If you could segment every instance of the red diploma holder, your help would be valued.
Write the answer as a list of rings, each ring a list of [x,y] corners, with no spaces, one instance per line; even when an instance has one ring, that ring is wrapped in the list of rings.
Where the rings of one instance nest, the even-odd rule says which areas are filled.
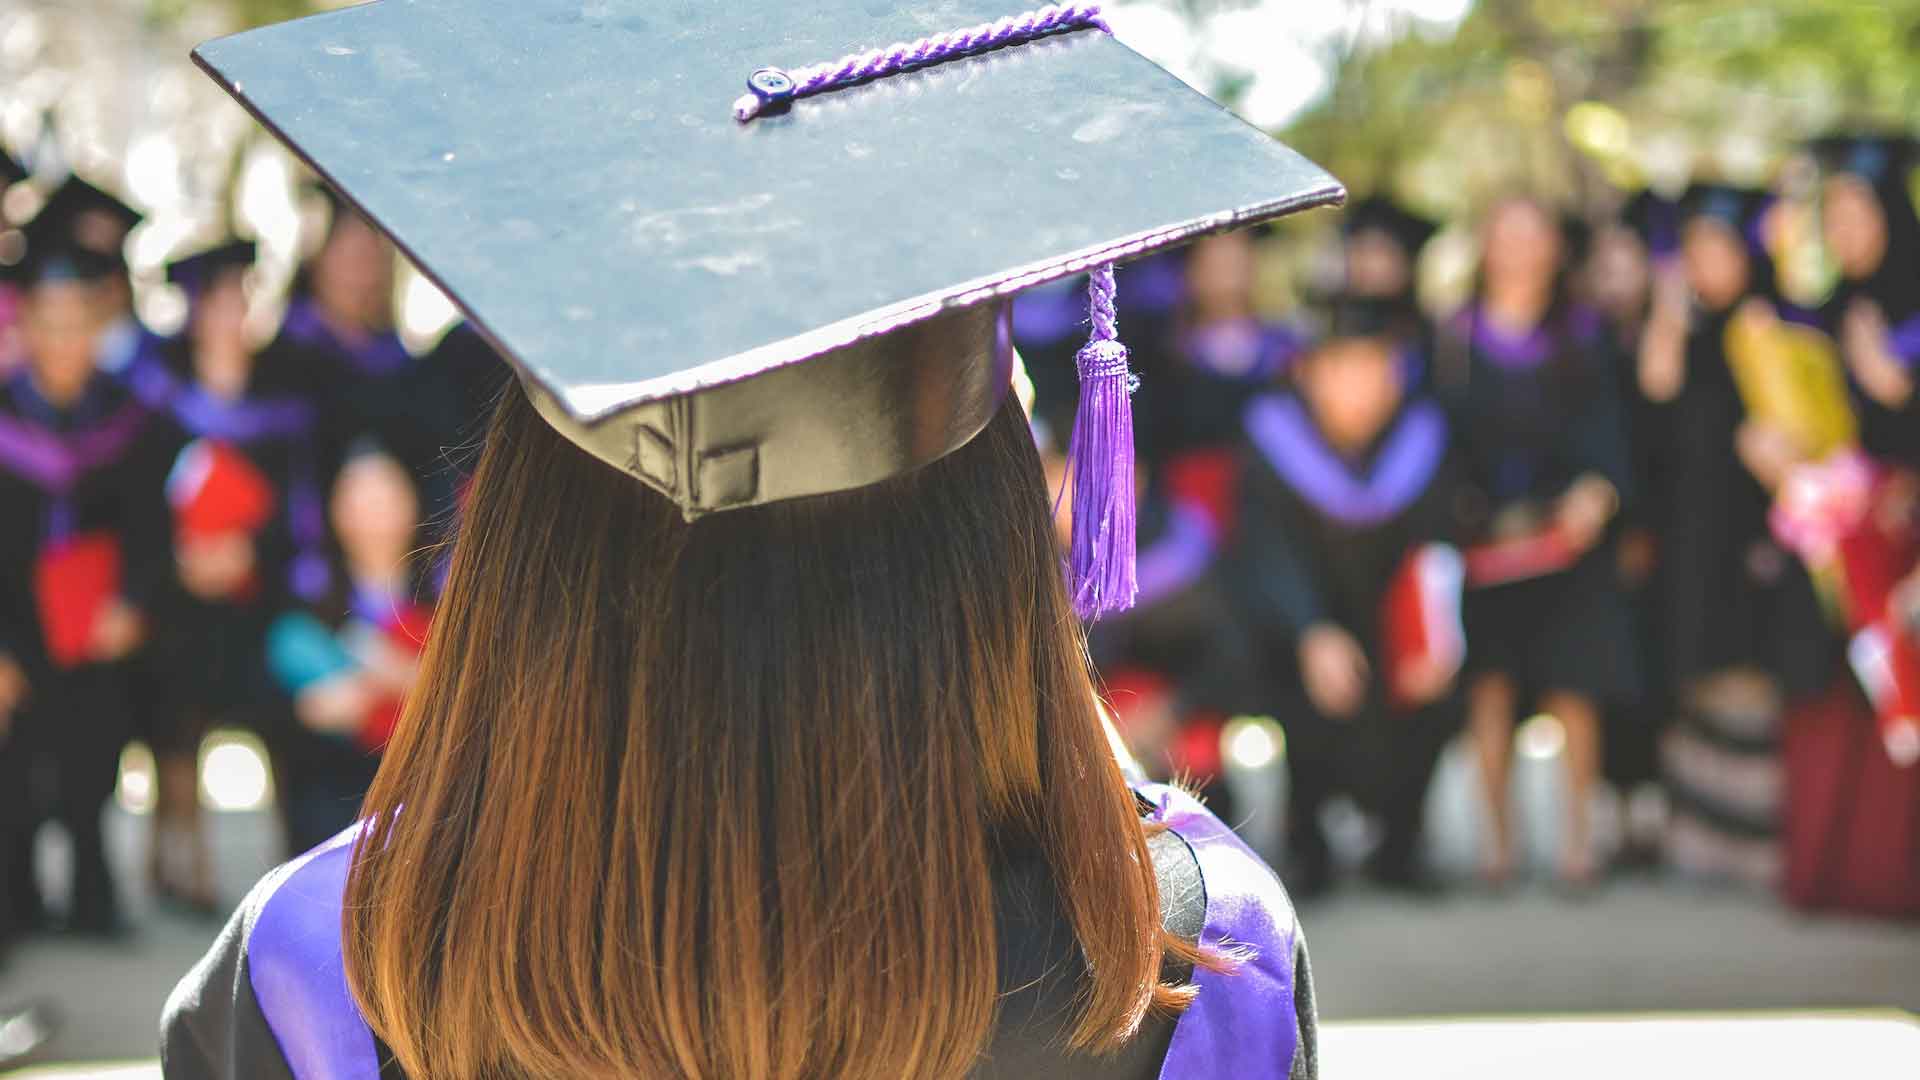
[[[59,669],[77,668],[89,660],[95,623],[121,592],[122,558],[118,539],[108,532],[80,534],[43,549],[34,568],[35,595],[48,659]]]
[[[261,470],[239,450],[218,440],[198,439],[186,446],[177,458],[166,482],[166,494],[173,512],[176,532],[183,538],[201,538],[233,533],[256,534],[268,523],[275,509],[276,498],[273,486]]]
[[[1470,573],[1468,559],[1450,545],[1432,544],[1417,548],[1405,558],[1386,595],[1382,621],[1390,703],[1397,709],[1415,705],[1411,681],[1418,671],[1435,666],[1457,668],[1466,656],[1466,643],[1462,617],[1462,595]]]

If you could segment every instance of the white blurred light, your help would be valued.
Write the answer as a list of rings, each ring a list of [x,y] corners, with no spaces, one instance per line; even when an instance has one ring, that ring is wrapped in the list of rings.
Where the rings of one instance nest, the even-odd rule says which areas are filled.
[[[409,266],[404,272],[399,318],[402,333],[411,342],[427,342],[446,329],[457,316],[456,308],[441,290],[429,279]]]
[[[203,804],[215,810],[230,811],[251,811],[266,808],[272,796],[271,777],[263,744],[252,734],[239,731],[216,731],[203,742],[200,758],[200,793]]]
[[[120,754],[119,774],[116,790],[116,803],[128,814],[143,815],[153,811],[157,795],[157,783],[155,758],[145,742],[135,741],[127,744]]]
[[[171,136],[163,131],[153,131],[136,138],[128,148],[125,170],[126,190],[132,202],[149,207],[172,207],[180,201],[180,160],[178,151]]]
[[[1522,756],[1535,760],[1550,760],[1557,757],[1564,751],[1566,739],[1564,727],[1556,717],[1545,713],[1532,716],[1520,726],[1517,737],[1518,750]]]
[[[1252,771],[1266,768],[1285,755],[1284,733],[1275,721],[1266,717],[1237,717],[1228,724],[1222,734],[1228,758],[1239,768]]]
[[[1473,6],[1473,0],[1396,0],[1396,6],[1407,15],[1424,22],[1452,25],[1462,21]]]

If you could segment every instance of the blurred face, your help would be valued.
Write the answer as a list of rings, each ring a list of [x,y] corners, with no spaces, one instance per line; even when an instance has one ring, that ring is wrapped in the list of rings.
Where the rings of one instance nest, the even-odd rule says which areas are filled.
[[[1483,272],[1489,289],[1501,290],[1523,286],[1540,287],[1551,282],[1561,263],[1563,243],[1559,226],[1541,206],[1527,200],[1513,199],[1497,205],[1487,219],[1484,234]]]
[[[1596,236],[1592,255],[1587,265],[1587,292],[1593,302],[1610,314],[1626,316],[1637,313],[1644,302],[1650,285],[1650,265],[1646,248],[1637,235],[1629,229],[1617,225],[1606,228]]]
[[[1357,232],[1346,242],[1347,278],[1349,290],[1359,295],[1370,297],[1396,297],[1407,291],[1411,285],[1412,271],[1411,261],[1397,240],[1381,229],[1369,228]]]
[[[1335,339],[1313,352],[1299,372],[1299,385],[1323,432],[1338,450],[1359,450],[1373,441],[1390,421],[1401,402],[1402,390],[1396,359],[1388,341],[1371,338]]]
[[[1742,239],[1729,224],[1715,219],[1697,217],[1687,225],[1682,238],[1682,259],[1688,284],[1704,306],[1711,311],[1722,311],[1734,305],[1747,292],[1750,276],[1749,257]]]
[[[336,316],[365,329],[383,329],[389,323],[393,280],[393,252],[384,237],[364,218],[344,210],[326,242],[311,266],[314,292],[321,305]]]
[[[1823,186],[1822,225],[1826,245],[1843,275],[1850,280],[1865,279],[1878,270],[1885,257],[1888,243],[1888,227],[1884,211],[1872,187],[1856,176],[1840,175],[1829,178]]]
[[[191,330],[196,346],[196,366],[233,364],[235,357],[244,358],[248,355],[246,322],[248,308],[243,271],[227,271],[216,276],[195,301],[191,318]],[[231,372],[197,370],[202,380],[219,381]]]
[[[1200,315],[1228,315],[1241,313],[1250,307],[1255,280],[1254,248],[1250,236],[1243,232],[1204,237],[1194,243],[1189,258],[1187,288],[1192,302]]]
[[[399,567],[414,543],[419,524],[419,504],[411,476],[397,460],[383,454],[367,454],[353,459],[342,470],[334,485],[330,514],[333,527],[350,565]]]
[[[97,341],[105,323],[98,288],[89,283],[63,281],[40,284],[29,292],[23,310],[22,331],[35,387],[55,406],[65,407],[78,400],[95,371]]]

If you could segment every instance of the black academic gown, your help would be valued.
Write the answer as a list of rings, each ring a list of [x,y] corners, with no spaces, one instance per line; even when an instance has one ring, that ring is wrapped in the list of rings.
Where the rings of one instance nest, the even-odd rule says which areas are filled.
[[[153,660],[166,698],[166,720],[154,734],[157,746],[190,750],[207,723],[224,719],[260,727],[273,696],[262,654],[262,640],[273,614],[305,596],[321,596],[330,586],[322,481],[325,468],[318,410],[312,402],[312,385],[271,352],[258,356],[244,392],[232,401],[215,396],[195,382],[188,343],[176,339],[159,350],[152,366],[132,377],[136,391],[158,411],[171,462],[194,440],[217,441],[235,449],[262,473],[273,489],[276,509],[254,541],[256,565],[254,585],[233,599],[208,600],[193,596],[173,576],[157,613]]]
[[[1190,941],[1226,934],[1261,951],[1232,975],[1172,970],[1167,975],[1200,982],[1200,999],[1178,1020],[1150,1015],[1133,1041],[1108,1058],[1068,1054],[1064,1048],[1084,985],[1084,966],[1045,859],[1032,844],[1001,844],[993,861],[1000,997],[995,1029],[974,1076],[982,1080],[1136,1080],[1223,1076],[1254,1080],[1309,1080],[1318,1075],[1317,1029],[1311,971],[1298,923],[1279,883],[1215,818],[1186,796],[1137,783],[1143,813],[1167,825],[1148,841],[1160,887],[1163,926]],[[162,1064],[168,1080],[317,1080],[322,1077],[405,1080],[398,1067],[360,1020],[340,974],[338,894],[348,855],[346,837],[269,875],[245,900],[203,960],[181,981],[168,1002],[162,1024]]]
[[[60,821],[74,838],[74,891],[70,922],[83,929],[107,929],[115,920],[115,903],[101,839],[100,812],[116,781],[119,752],[132,729],[127,662],[60,665],[52,658],[43,630],[34,572],[42,557],[69,538],[106,534],[118,541],[121,563],[120,595],[142,611],[151,613],[167,579],[172,560],[162,490],[165,463],[164,443],[151,417],[122,385],[98,375],[75,407],[57,410],[40,396],[23,370],[0,388],[0,420],[5,442],[15,447],[54,443],[65,448],[76,468],[63,477],[33,465],[33,452],[0,454],[0,648],[24,668],[32,688],[25,710],[16,714],[0,755],[0,828],[4,828],[4,878],[14,919],[30,923],[41,918],[39,898],[31,877],[33,829],[48,816]],[[52,790],[29,777],[53,777]]]
[[[1610,481],[1626,505],[1634,499],[1622,404],[1600,319],[1579,308],[1556,313],[1525,335],[1502,334],[1471,308],[1442,327],[1436,343],[1435,388],[1448,412],[1463,468],[1463,500],[1469,512],[1469,537],[1504,513],[1529,507],[1541,515],[1581,474],[1594,473]],[[1515,678],[1525,692],[1576,691],[1605,702],[1631,701],[1641,692],[1641,678],[1631,616],[1618,587],[1612,544],[1603,541],[1565,572],[1468,592],[1469,670],[1501,672]]]
[[[1408,555],[1422,545],[1455,542],[1457,479],[1445,419],[1437,404],[1419,397],[1408,403],[1361,458],[1346,460],[1326,443],[1302,399],[1277,393],[1260,399],[1246,412],[1247,464],[1243,472],[1240,542],[1234,560],[1240,585],[1236,592],[1288,736],[1290,819],[1295,855],[1310,861],[1327,858],[1318,825],[1320,809],[1336,790],[1348,789],[1384,818],[1387,834],[1380,860],[1397,871],[1408,869],[1415,854],[1427,786],[1440,750],[1459,722],[1455,696],[1407,712],[1390,707],[1385,677],[1383,612],[1391,585]],[[1310,626],[1332,623],[1351,634],[1367,653],[1374,677],[1360,715],[1342,720],[1320,715],[1307,696],[1297,661],[1298,642]]]

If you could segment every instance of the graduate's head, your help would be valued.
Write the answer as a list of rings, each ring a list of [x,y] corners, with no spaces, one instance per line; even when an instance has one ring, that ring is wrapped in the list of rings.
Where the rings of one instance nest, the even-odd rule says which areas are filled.
[[[188,333],[195,347],[197,363],[201,356],[214,363],[249,357],[248,314],[249,310],[248,279],[257,250],[252,242],[234,241],[169,264],[168,279],[184,291],[189,303]]]
[[[144,220],[144,215],[112,194],[76,175],[71,175],[55,189],[35,219],[36,222],[56,223],[65,233],[65,241],[102,265],[99,274],[100,295],[110,318],[118,317],[130,309],[132,296],[125,251],[130,233]]]
[[[1127,1043],[1153,1005],[1176,1010],[1194,991],[1162,982],[1163,961],[1195,952],[1163,927],[1146,827],[1107,742],[1076,609],[1094,590],[1068,594],[1035,440],[1011,387],[1010,295],[1087,271],[1104,291],[1110,264],[1168,249],[1226,222],[1258,223],[1341,195],[1331,178],[1088,27],[792,101],[774,118],[711,91],[749,78],[739,59],[906,25],[888,5],[831,0],[744,21],[721,4],[680,10],[672,47],[610,61],[592,21],[557,27],[510,4],[476,33],[535,35],[583,64],[499,67],[467,50],[407,50],[417,65],[366,64],[350,88],[309,63],[321,41],[225,42],[202,58],[402,245],[514,365],[524,390],[503,395],[472,479],[420,675],[367,800],[345,900],[346,980],[371,1024],[412,1076],[884,1078],[966,1076],[986,1051],[1000,994],[994,863],[1002,852],[1041,860],[1076,949],[1060,1042],[1089,1051]],[[1105,323],[1081,362],[1084,412],[1077,499],[1126,491],[1127,355]],[[419,17],[405,5],[371,5],[368,19],[323,42],[377,57]],[[485,89],[435,98],[437,144],[391,106],[423,84]],[[1131,513],[1076,514],[1076,546],[1102,522],[1103,556],[1131,538]],[[1090,557],[1084,579],[1131,563]],[[1044,106],[1045,123],[1007,122]]]
[[[98,341],[108,318],[100,281],[68,277],[55,277],[38,281],[27,290],[22,309],[21,328],[29,367],[36,389],[53,404],[63,407],[77,400],[95,374]]]
[[[1726,311],[1747,295],[1764,287],[1757,255],[1748,237],[1765,205],[1762,193],[1715,184],[1698,184],[1688,190],[1680,205],[1682,266],[1689,288],[1708,311]]]
[[[420,499],[416,481],[406,466],[377,439],[366,437],[352,442],[334,481],[329,506],[329,521],[349,566],[400,566],[417,543],[421,522]]]
[[[1401,352],[1406,312],[1395,302],[1365,297],[1344,297],[1334,302],[1329,313],[1329,328],[1326,336],[1295,363],[1294,380],[1323,434],[1339,449],[1356,451],[1372,443],[1398,411],[1405,392]]]
[[[1494,203],[1486,213],[1482,226],[1482,283],[1488,289],[1551,287],[1563,268],[1566,250],[1566,240],[1561,220],[1543,201],[1529,195],[1509,195]]]
[[[1251,229],[1202,237],[1193,243],[1188,251],[1186,293],[1191,313],[1201,319],[1245,316],[1250,313],[1256,277],[1256,249]]]
[[[387,329],[391,325],[396,254],[389,240],[364,215],[336,198],[325,238],[306,269],[306,285],[320,305],[335,318],[370,332]]]
[[[1872,276],[1884,262],[1889,244],[1888,217],[1872,184],[1852,173],[1841,173],[1827,178],[1822,183],[1821,212],[1822,233],[1828,251],[1842,275],[1849,280],[1862,280]]]
[[[1581,288],[1583,295],[1600,310],[1616,318],[1630,318],[1638,315],[1645,305],[1652,280],[1650,252],[1642,234],[1629,223],[1614,220],[1602,225],[1594,231],[1588,254],[1581,268]]]
[[[1892,268],[1898,274],[1910,274],[1920,251],[1920,216],[1916,216],[1909,182],[1920,156],[1920,143],[1910,137],[1869,134],[1838,134],[1815,140],[1811,147],[1825,174],[1820,190],[1822,234],[1829,254],[1844,278],[1855,283],[1875,277],[1887,264],[1889,255],[1897,251],[1906,264]]]
[[[1434,223],[1405,209],[1385,196],[1374,196],[1356,203],[1346,211],[1342,224],[1347,291],[1353,295],[1392,298],[1411,296],[1414,287],[1417,256],[1436,230]]]

